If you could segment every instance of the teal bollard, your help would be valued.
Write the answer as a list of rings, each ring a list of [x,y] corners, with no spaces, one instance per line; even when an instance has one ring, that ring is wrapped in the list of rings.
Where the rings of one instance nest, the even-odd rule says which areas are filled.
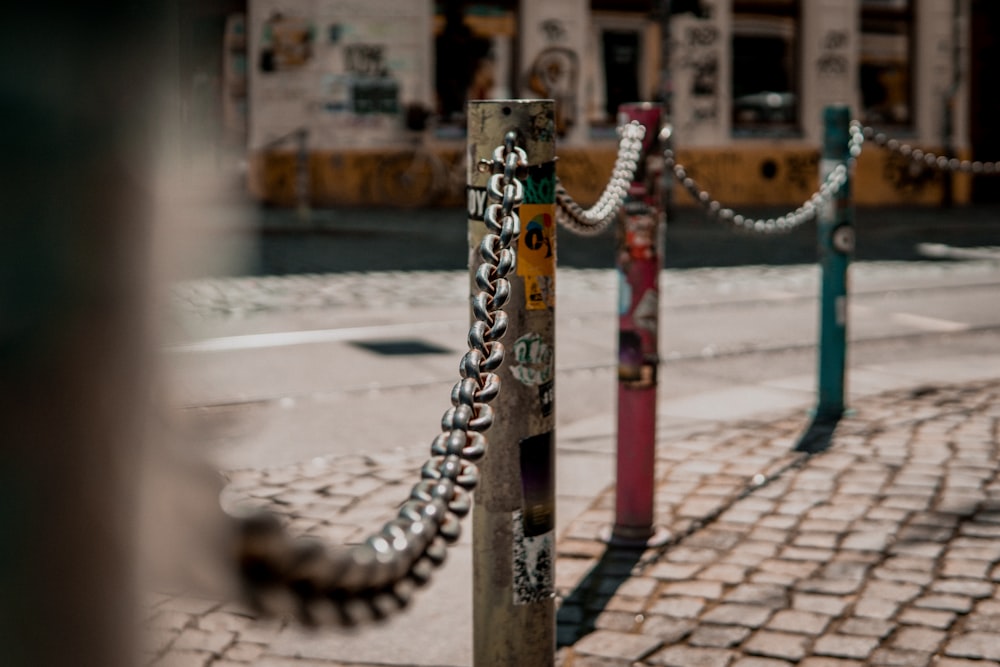
[[[833,429],[845,411],[845,387],[847,344],[848,269],[855,242],[850,175],[848,170],[846,179],[819,213],[817,226],[821,275],[819,321],[818,374],[818,397],[812,426],[795,448],[800,451],[814,452],[826,449]],[[824,137],[821,157],[820,176],[821,184],[840,165],[846,165],[851,156],[849,147],[850,111],[847,106],[829,106],[824,111]]]

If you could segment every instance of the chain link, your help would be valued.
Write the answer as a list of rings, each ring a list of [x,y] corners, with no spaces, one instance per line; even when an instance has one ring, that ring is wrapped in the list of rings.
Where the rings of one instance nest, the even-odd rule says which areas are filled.
[[[984,174],[985,175],[1000,174],[1000,162],[987,162],[964,160],[952,157],[940,156],[934,153],[915,148],[898,140],[890,138],[884,133],[877,131],[869,126],[862,126],[858,123],[861,132],[866,139],[874,141],[876,145],[898,154],[912,161],[934,169],[956,173]]]
[[[590,209],[585,209],[577,203],[557,180],[555,194],[557,206],[556,213],[556,220],[568,229],[580,235],[593,236],[602,233],[616,217],[623,203],[638,166],[639,160],[642,154],[642,142],[646,131],[643,125],[637,121],[633,121],[617,129],[620,136],[618,152],[610,180],[596,203]]]
[[[315,540],[289,537],[276,516],[258,513],[241,518],[238,564],[247,599],[257,610],[270,614],[292,614],[305,624],[352,625],[384,617],[406,606],[414,588],[427,582],[433,569],[445,561],[447,545],[458,540],[461,532],[460,520],[471,510],[471,494],[480,479],[476,463],[485,454],[487,443],[483,434],[493,423],[494,415],[489,403],[499,394],[501,378],[496,373],[505,356],[502,340],[509,322],[503,309],[511,290],[507,276],[516,269],[515,245],[521,229],[517,209],[523,201],[524,187],[518,176],[527,165],[526,151],[515,146],[516,133],[508,132],[488,163],[491,173],[487,189],[491,202],[485,212],[487,232],[478,249],[482,260],[474,276],[479,291],[471,300],[475,320],[468,333],[468,350],[459,364],[460,378],[451,391],[451,407],[442,415],[441,432],[431,444],[431,455],[397,516],[361,544],[329,550]]]
[[[808,198],[805,203],[794,210],[774,218],[761,219],[745,216],[723,206],[706,191],[700,188],[697,182],[688,175],[685,167],[677,163],[674,152],[668,148],[664,152],[664,167],[672,170],[677,180],[705,210],[708,216],[732,224],[736,227],[747,231],[764,234],[786,233],[816,218],[819,212],[826,206],[845,183],[857,157],[860,153],[864,139],[861,133],[852,131],[849,140],[849,149],[850,157],[846,163],[837,164],[826,177],[817,191]]]

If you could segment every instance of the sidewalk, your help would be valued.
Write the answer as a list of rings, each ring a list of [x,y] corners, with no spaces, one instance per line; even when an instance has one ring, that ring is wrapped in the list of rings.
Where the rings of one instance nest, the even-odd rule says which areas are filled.
[[[829,451],[809,458],[791,451],[808,422],[807,405],[773,404],[767,386],[750,385],[661,402],[656,501],[658,522],[674,536],[664,549],[642,553],[607,551],[596,535],[613,520],[614,488],[583,498],[560,494],[558,510],[561,525],[556,576],[560,607],[558,614],[559,662],[568,667],[605,667],[634,664],[685,667],[851,667],[859,665],[937,665],[944,667],[1000,665],[1000,485],[996,471],[1000,423],[1000,356],[936,358],[921,365],[881,363],[850,369],[851,414],[840,424]],[[471,664],[470,521],[461,540],[406,614],[354,634],[329,631],[312,632],[249,619],[237,605],[195,598],[154,596],[149,600],[151,665],[175,667],[417,665],[447,667]],[[427,453],[397,452],[390,455],[320,459],[277,469],[231,471],[226,503],[251,499],[289,516],[293,529],[339,542],[356,540],[392,517]],[[607,440],[606,430],[579,425],[575,432],[559,433],[560,445],[586,449],[591,439]],[[576,471],[559,469],[559,487],[566,490]]]

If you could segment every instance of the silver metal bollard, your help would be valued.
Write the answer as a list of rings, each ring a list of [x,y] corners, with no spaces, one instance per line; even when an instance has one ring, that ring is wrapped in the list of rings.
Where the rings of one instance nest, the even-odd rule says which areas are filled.
[[[556,260],[554,101],[548,100],[471,101],[468,106],[468,178],[470,271],[479,265],[478,250],[486,231],[482,216],[489,202],[486,189],[488,175],[476,170],[478,160],[491,157],[509,130],[517,134],[517,145],[526,151],[528,163],[524,202],[517,210],[521,219],[516,271],[510,274],[509,326],[503,341],[508,354],[498,372],[504,384],[493,406],[498,416],[489,433],[489,449],[481,464],[481,477],[473,509],[474,659],[475,667],[553,665],[555,648],[554,569],[555,554],[554,413],[555,272]]]

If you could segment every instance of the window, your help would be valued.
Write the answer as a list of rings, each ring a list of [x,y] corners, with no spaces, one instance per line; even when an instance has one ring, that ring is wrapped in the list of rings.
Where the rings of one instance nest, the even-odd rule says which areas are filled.
[[[862,120],[868,124],[884,126],[911,126],[913,117],[911,61],[912,41],[912,0],[862,0],[860,62],[860,73]]]
[[[735,0],[733,7],[733,129],[735,134],[793,134],[798,132],[798,40],[799,0]]]
[[[640,100],[639,87],[640,38],[638,32],[614,30],[603,31],[602,38],[605,84],[605,112],[610,120],[616,118],[619,105]]]

